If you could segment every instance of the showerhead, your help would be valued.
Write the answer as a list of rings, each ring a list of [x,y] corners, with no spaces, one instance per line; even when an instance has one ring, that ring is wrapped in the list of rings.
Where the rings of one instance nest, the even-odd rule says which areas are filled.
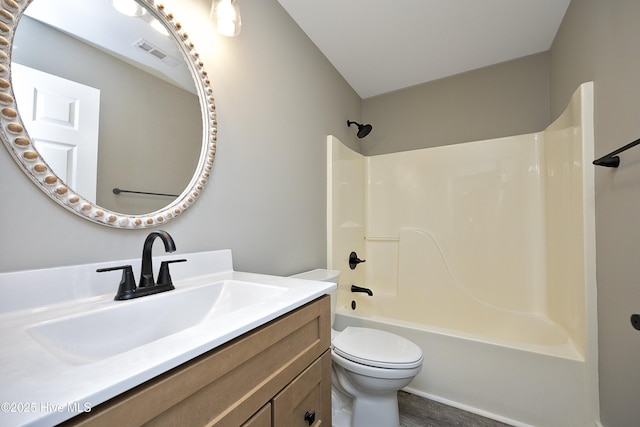
[[[354,121],[347,121],[348,128],[349,127],[353,124],[357,125],[358,129],[357,136],[359,138],[363,138],[367,136],[372,130],[372,125],[370,124],[361,124]]]

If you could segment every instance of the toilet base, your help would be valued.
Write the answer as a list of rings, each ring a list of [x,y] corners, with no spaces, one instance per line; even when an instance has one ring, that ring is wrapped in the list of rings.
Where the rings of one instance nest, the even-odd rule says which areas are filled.
[[[340,390],[336,386],[335,378],[334,380],[331,393],[332,397],[331,399],[332,413],[332,427],[352,427],[352,411],[353,399]]]
[[[399,413],[397,399],[397,391],[392,394],[383,396],[382,395],[365,398],[354,399],[352,417],[353,427],[368,427],[372,426],[399,427]]]
[[[351,419],[352,417],[352,413],[350,408],[343,408],[339,409],[332,409],[332,427],[352,427]]]
[[[374,426],[395,427],[399,427],[399,415],[397,399],[397,392],[386,395],[371,396],[365,399],[362,398],[352,399],[334,387],[332,391],[332,427],[369,427]]]

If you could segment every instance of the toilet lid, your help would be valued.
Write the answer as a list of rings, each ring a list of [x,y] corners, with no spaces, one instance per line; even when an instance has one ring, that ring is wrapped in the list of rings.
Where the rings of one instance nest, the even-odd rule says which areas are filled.
[[[332,340],[332,345],[335,353],[354,362],[375,367],[394,369],[405,369],[419,367],[422,363],[422,350],[414,343],[400,336],[384,331],[366,328],[348,327]]]

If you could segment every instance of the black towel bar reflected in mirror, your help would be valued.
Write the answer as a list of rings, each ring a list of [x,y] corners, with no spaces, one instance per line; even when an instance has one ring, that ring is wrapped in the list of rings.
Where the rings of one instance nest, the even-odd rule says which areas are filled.
[[[114,194],[127,193],[139,194],[148,195],[162,196],[169,197],[177,198],[179,196],[178,195],[162,193],[148,192],[129,190],[121,189],[117,188],[113,188],[113,190],[112,190]]]

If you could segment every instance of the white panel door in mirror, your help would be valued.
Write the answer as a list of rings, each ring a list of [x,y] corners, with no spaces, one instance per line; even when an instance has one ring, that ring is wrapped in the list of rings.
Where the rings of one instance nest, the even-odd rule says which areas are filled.
[[[25,125],[36,147],[51,169],[71,187],[88,200],[96,203],[100,90],[28,67],[13,62],[12,67],[13,86],[18,106]]]

